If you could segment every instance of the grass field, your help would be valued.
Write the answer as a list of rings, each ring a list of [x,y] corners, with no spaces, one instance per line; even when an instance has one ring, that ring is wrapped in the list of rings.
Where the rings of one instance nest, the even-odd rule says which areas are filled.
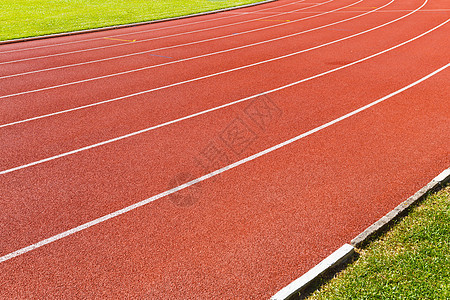
[[[367,246],[367,248],[358,250],[360,257],[332,280],[325,284],[321,289],[310,296],[309,300],[316,299],[450,299],[450,185],[447,188],[429,197],[387,233]]]
[[[208,11],[251,3],[260,2],[261,0],[137,0],[0,0],[0,40],[5,40],[79,30],[160,19]]]

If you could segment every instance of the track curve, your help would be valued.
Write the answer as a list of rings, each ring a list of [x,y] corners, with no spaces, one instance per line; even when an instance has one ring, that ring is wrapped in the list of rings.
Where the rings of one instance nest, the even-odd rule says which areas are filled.
[[[1,298],[62,297],[146,297],[152,299],[267,298],[348,241],[443,170],[450,164],[449,107],[445,100],[449,94],[448,32],[450,13],[443,0],[287,1],[279,1],[231,12],[104,32],[0,46],[0,117],[0,254]],[[107,36],[153,41],[116,46]],[[98,63],[55,69],[70,64],[104,59]],[[105,51],[90,50],[109,44]],[[138,52],[155,55],[126,56]],[[154,48],[165,49],[152,54]]]

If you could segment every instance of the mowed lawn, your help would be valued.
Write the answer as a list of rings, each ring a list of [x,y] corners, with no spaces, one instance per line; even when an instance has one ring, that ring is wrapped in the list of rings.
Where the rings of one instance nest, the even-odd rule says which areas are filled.
[[[0,40],[6,40],[57,33],[124,24],[168,18],[225,8],[263,1],[261,0],[145,0],[0,0]]]

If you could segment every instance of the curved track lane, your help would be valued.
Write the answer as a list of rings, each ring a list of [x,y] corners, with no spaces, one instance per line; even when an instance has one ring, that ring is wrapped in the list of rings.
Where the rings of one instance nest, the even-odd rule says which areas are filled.
[[[315,4],[308,2],[281,1],[227,13],[117,30],[115,36],[155,34],[161,37],[188,29],[181,24],[196,24],[194,29],[226,25],[213,31],[192,33],[192,41],[224,36],[230,28],[241,31],[262,28],[231,39],[219,39],[203,44],[167,49],[161,56],[178,57],[181,61],[135,72],[0,99],[0,136],[0,269],[2,298],[61,297],[145,297],[153,299],[269,298],[409,196],[450,164],[449,109],[447,104],[449,80],[448,33],[450,13],[442,0],[379,1],[369,0],[354,5],[355,1],[336,0],[304,11],[288,12]],[[99,63],[98,71],[93,65],[45,72],[0,79],[2,96],[162,63],[165,57],[154,57],[149,61],[124,58]],[[105,32],[0,46],[0,55],[36,55],[35,51],[60,51],[65,47],[97,47]],[[36,66],[34,60],[17,63],[17,69],[1,70],[1,74],[13,74],[68,63],[50,56]],[[268,27],[268,21],[257,21],[261,14],[286,12],[291,22]],[[158,39],[161,47],[185,43],[184,35]],[[124,99],[54,115],[59,111],[119,97]],[[260,44],[212,55],[205,55],[255,43]],[[92,59],[109,57],[119,54],[104,52]],[[52,115],[19,123],[15,122],[48,114]],[[86,59],[73,52],[69,59]],[[203,56],[197,59],[182,61],[183,57]],[[126,96],[165,86],[152,92]],[[244,20],[254,20],[243,24],[231,25]]]

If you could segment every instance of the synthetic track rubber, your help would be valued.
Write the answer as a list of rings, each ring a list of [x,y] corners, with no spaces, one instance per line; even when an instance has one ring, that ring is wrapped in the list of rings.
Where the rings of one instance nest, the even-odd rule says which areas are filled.
[[[167,197],[108,221],[0,264],[1,287],[0,298],[82,297],[215,298],[268,298],[379,218],[449,165],[448,108],[444,100],[450,92],[448,87],[449,71],[445,70],[416,86],[370,109],[297,142],[208,180],[173,197]],[[34,243],[166,190],[173,184],[188,179],[180,174],[198,177],[206,172],[195,161],[214,146],[224,150],[228,160],[234,161],[246,157],[345,114],[403,87],[448,63],[447,24],[412,42],[361,63],[251,101],[213,112],[106,146],[0,176],[0,225],[0,256]],[[364,35],[287,59],[211,79],[157,92],[149,98],[143,97],[61,116],[0,129],[0,170],[121,134],[182,115],[260,92],[349,63],[396,45],[421,34],[449,19],[449,12],[414,13],[402,20]],[[363,29],[379,25],[407,13],[400,11],[357,19],[334,30],[322,30],[270,48],[263,47],[224,56],[225,68],[321,43]],[[12,120],[30,112],[50,110],[69,101],[80,101],[77,90],[64,89],[57,94],[47,93],[38,97],[0,100],[1,117]],[[152,84],[208,73],[217,69],[217,61],[202,58],[202,63],[148,73],[159,76]],[[84,88],[83,93],[119,95],[127,92],[126,82],[103,82]],[[267,123],[257,123],[245,113],[261,104],[277,105]],[[232,152],[225,141],[234,125],[252,141],[245,147],[238,143]],[[417,8],[422,1],[395,1],[397,10]],[[304,24],[311,27],[346,16],[328,16]],[[442,1],[430,0],[423,9],[446,8]],[[338,6],[350,2],[335,1]],[[143,77],[142,86],[150,84]],[[222,159],[216,167],[226,165]],[[270,32],[275,36],[284,31]]]
[[[57,127],[60,128],[61,128],[61,133],[65,136],[67,136],[67,132],[73,130],[73,126],[71,125],[70,124],[71,127],[70,128],[66,128],[59,126]],[[53,140],[54,139],[61,140],[62,138],[57,135],[56,134],[55,130],[53,130],[49,132],[51,136],[53,136]],[[257,69],[260,69],[260,67],[258,68],[256,68],[256,75],[250,77],[255,77],[262,73]],[[23,126],[27,127],[27,124],[19,124],[20,127],[23,131]],[[284,80],[289,77],[287,76],[289,75],[287,71],[284,77],[283,75],[283,78]],[[42,135],[41,137],[40,135],[38,143],[41,143],[42,139]],[[277,80],[277,78],[274,78],[272,81],[276,84],[278,83],[274,80]],[[214,80],[222,82],[223,81],[219,78],[220,79],[214,79]],[[213,79],[211,79],[206,82],[207,85]],[[52,138],[52,137],[50,137],[45,139],[50,141]],[[8,152],[13,153],[5,149],[7,153],[5,153],[6,156]],[[167,114],[165,111],[161,110],[162,113],[163,111],[166,116]],[[278,66],[283,65],[280,63],[276,65]],[[295,76],[294,78],[298,75],[294,73],[293,76]],[[138,99],[142,99],[144,97],[138,97]],[[165,92],[165,96],[166,95],[170,92]],[[197,112],[202,109],[197,109],[199,110],[193,112]],[[79,136],[81,134],[76,134],[76,136]],[[289,80],[288,83],[293,81],[293,78],[290,82]],[[71,119],[70,115],[69,117],[68,115],[67,117]],[[148,95],[142,95],[145,97]],[[164,121],[160,121],[160,123],[163,122],[165,122]],[[287,61],[288,64],[291,62]],[[137,103],[139,104],[142,100]],[[93,144],[91,143],[93,142],[89,143],[87,144]],[[198,96],[198,94],[194,95],[197,96]],[[168,121],[167,118],[165,121]],[[43,121],[41,120],[36,120],[39,121]],[[33,149],[34,149],[34,147],[30,148]],[[209,97],[207,96],[205,95],[205,97]],[[289,65],[286,66],[289,67]],[[141,129],[143,127],[142,125]],[[29,143],[29,141],[26,142]],[[4,143],[7,144],[7,142]],[[313,75],[315,74],[310,74]],[[198,83],[201,84],[203,83]],[[260,87],[255,87],[258,88]],[[113,108],[115,107],[114,105]]]

